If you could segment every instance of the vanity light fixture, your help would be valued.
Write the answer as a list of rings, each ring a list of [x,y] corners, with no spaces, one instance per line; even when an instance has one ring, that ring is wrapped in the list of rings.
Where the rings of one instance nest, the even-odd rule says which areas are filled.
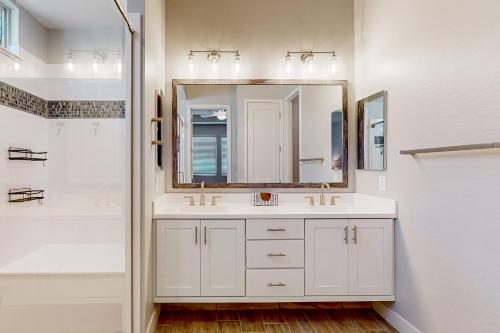
[[[88,61],[89,57],[93,58],[92,59],[92,69],[94,73],[97,73],[99,69],[99,65],[105,63],[107,59],[116,59],[116,63],[115,63],[117,71],[121,73],[122,67],[122,58],[121,51],[116,49],[70,49],[67,54],[67,63],[66,65],[69,72],[73,72],[74,68],[75,60],[81,56],[82,56]]]
[[[305,64],[312,64],[314,62],[315,58],[314,53],[312,51],[308,51],[310,52],[304,53],[302,54],[300,58],[301,61]]]
[[[287,70],[291,66],[292,56],[294,54],[300,54],[300,59],[302,63],[309,66],[309,69],[312,69],[312,66],[316,58],[315,55],[320,54],[331,54],[331,62],[332,72],[336,72],[337,60],[336,51],[310,51],[312,50],[304,51],[292,51],[288,50],[286,55],[285,60],[287,64]]]
[[[190,50],[190,51],[187,57],[188,61],[188,63],[191,67],[194,61],[194,57],[195,53],[206,53],[207,55],[207,60],[213,65],[211,66],[215,66],[221,61],[222,55],[222,54],[226,53],[230,53],[234,54],[234,61],[237,66],[240,63],[241,57],[238,50],[215,50],[211,49],[213,50]]]

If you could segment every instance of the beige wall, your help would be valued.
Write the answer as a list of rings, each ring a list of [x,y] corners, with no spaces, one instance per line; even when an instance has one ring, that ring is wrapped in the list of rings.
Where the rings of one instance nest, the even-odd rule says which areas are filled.
[[[493,0],[470,1],[434,0],[356,0],[356,98],[361,98],[384,89],[388,91],[388,172],[357,171],[356,176],[356,191],[386,196],[399,200],[399,218],[396,229],[396,302],[390,307],[424,333],[497,332],[500,324],[500,269],[499,260],[500,210],[498,190],[500,182],[500,156],[498,151],[439,154],[415,157],[399,155],[399,150],[416,148],[500,141],[500,113],[497,100],[500,89],[500,64],[497,57],[500,52],[500,2]],[[387,175],[388,193],[378,192],[377,181],[380,174]]]
[[[171,95],[170,82],[171,78],[223,78],[228,79],[245,78],[300,79],[344,79],[349,80],[351,89],[354,77],[354,9],[352,0],[265,0],[216,0],[210,1],[188,0],[166,0],[166,33],[167,93],[167,113],[170,117]],[[297,71],[287,74],[284,59],[287,49],[300,50],[336,50],[340,58],[337,72],[333,77],[329,72],[328,57],[318,57],[315,73],[309,73],[297,64]],[[240,71],[236,73],[230,56],[225,56],[215,74],[202,55],[197,55],[193,72],[188,69],[187,56],[190,49],[210,49],[239,49],[242,57]],[[350,88],[350,145],[353,152],[354,134],[353,93]],[[171,190],[171,150],[169,144],[166,182],[167,190]],[[350,155],[351,173],[350,190],[354,187],[353,177],[354,155]],[[170,126],[165,137],[171,137]],[[169,116],[167,123],[171,120]]]
[[[164,36],[165,28],[165,7],[164,0],[147,0],[145,8],[144,33],[147,37],[144,43],[144,68],[145,82],[143,94],[143,127],[144,131],[143,138],[144,143],[142,160],[143,174],[141,181],[143,185],[143,202],[144,214],[141,226],[141,326],[143,330],[147,327],[154,312],[155,307],[153,303],[154,285],[154,239],[152,219],[152,201],[163,192],[163,173],[156,169],[155,149],[150,143],[152,136],[151,118],[155,116],[155,90],[165,90],[165,40]]]

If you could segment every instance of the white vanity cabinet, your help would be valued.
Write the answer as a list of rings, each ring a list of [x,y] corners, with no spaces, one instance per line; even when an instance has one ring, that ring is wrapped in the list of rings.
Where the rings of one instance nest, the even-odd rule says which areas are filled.
[[[156,225],[156,297],[222,296],[244,296],[245,290],[245,237],[244,220],[157,220]]]
[[[200,296],[200,243],[199,238],[200,224],[200,220],[158,220],[156,223],[156,294],[159,296]]]
[[[351,219],[349,223],[349,295],[392,295],[394,292],[394,283],[393,279],[394,271],[394,252],[393,219]]]
[[[298,302],[351,301],[394,301],[394,245],[393,238],[394,218],[308,218],[299,218],[197,219],[156,219],[156,302]]]
[[[370,296],[393,295],[393,223],[392,219],[312,219],[305,222],[305,254],[306,258],[305,279],[306,295],[335,295]]]
[[[306,220],[305,227],[305,255],[306,259],[305,274],[305,294],[313,296],[328,295],[348,295],[349,291],[349,287],[348,283],[349,277],[348,266],[348,242],[347,235],[349,223],[347,219],[334,219],[320,220]]]
[[[201,248],[201,296],[245,296],[245,224],[244,220],[201,220],[202,241]]]

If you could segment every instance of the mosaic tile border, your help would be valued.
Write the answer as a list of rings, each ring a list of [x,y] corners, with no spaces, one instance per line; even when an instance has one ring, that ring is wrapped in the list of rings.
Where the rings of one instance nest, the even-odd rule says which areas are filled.
[[[48,118],[125,118],[125,101],[48,101]]]
[[[0,104],[32,114],[46,118],[82,119],[97,118],[120,119],[125,118],[125,101],[120,100],[118,101],[48,101],[22,90],[12,86],[4,82],[0,81]]]
[[[48,116],[48,112],[47,101],[41,98],[22,90],[12,86],[0,81],[0,104],[16,109],[33,114],[39,116],[47,118]]]

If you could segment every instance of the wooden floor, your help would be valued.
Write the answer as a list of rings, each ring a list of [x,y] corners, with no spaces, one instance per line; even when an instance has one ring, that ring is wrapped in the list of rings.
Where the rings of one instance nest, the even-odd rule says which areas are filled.
[[[371,309],[279,309],[277,310],[208,310],[186,311],[163,311],[160,316],[156,333],[222,333],[245,332],[288,333],[390,333],[398,332]]]

